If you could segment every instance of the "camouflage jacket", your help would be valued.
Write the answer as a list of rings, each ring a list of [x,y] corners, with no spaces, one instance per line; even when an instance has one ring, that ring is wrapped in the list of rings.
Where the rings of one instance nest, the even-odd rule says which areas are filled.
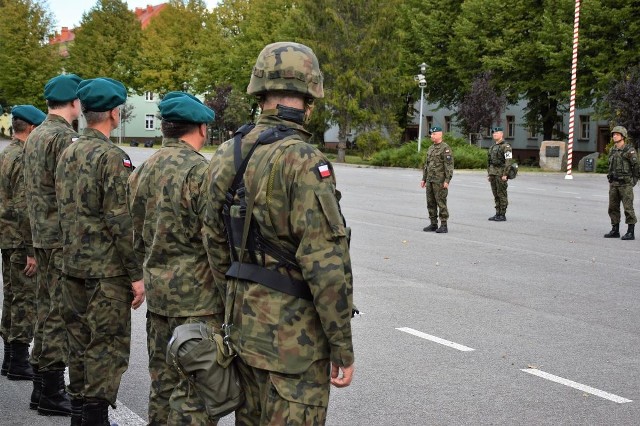
[[[60,155],[78,136],[69,123],[63,118],[54,114],[49,114],[43,123],[30,133],[25,144],[24,157],[24,171],[27,205],[32,232],[34,248],[61,248],[61,239],[55,187],[56,169]]]
[[[498,143],[494,143],[488,150],[488,175],[493,176],[506,176],[512,162],[512,149],[510,145],[503,140]]]
[[[313,296],[313,302],[273,290],[263,285],[234,279],[228,281],[226,309],[232,313],[230,335],[235,349],[246,363],[254,367],[291,374],[303,372],[316,360],[329,358],[336,365],[349,366],[354,362],[351,325],[353,283],[346,227],[339,206],[339,198],[332,167],[322,153],[305,142],[310,136],[301,126],[276,118],[276,110],[264,110],[254,129],[241,142],[244,157],[263,130],[281,123],[297,130],[297,134],[272,144],[258,147],[252,156],[244,176],[248,195],[255,194],[254,217],[264,238],[295,257],[301,272],[289,270],[293,278],[306,281]],[[221,211],[227,191],[235,175],[233,143],[231,139],[220,146],[213,157],[205,183],[208,198],[204,222],[205,245],[217,283],[224,287],[224,275],[231,262]],[[265,267],[275,269],[278,261],[266,255],[263,260]],[[281,273],[288,273],[283,267]]]
[[[612,185],[617,185],[635,183],[633,178],[637,179],[638,175],[638,162],[637,153],[633,146],[629,144],[625,144],[621,148],[617,148],[614,144],[609,151],[609,161],[608,174],[610,177]]]
[[[28,256],[33,256],[32,237],[26,206],[23,170],[23,155],[24,143],[18,140],[13,140],[0,154],[0,248],[4,249],[15,248],[26,248]]]
[[[126,197],[126,182],[133,169],[128,155],[100,132],[94,129],[86,128],[77,142],[64,151],[60,158],[57,170],[56,190],[63,240],[63,272],[78,278],[98,278],[128,275],[132,282],[142,279],[142,270],[137,261],[133,249],[133,237],[132,222],[127,210]]]
[[[438,183],[449,182],[452,178],[454,167],[454,162],[452,150],[446,143],[442,142],[438,144],[432,144],[427,151],[427,155],[423,172],[423,180],[426,182],[434,182]]]
[[[224,310],[222,299],[214,283],[212,274],[203,245],[201,230],[202,225],[199,213],[202,200],[200,189],[209,162],[186,142],[176,139],[165,139],[161,148],[130,175],[128,187],[128,204],[134,231],[134,247],[139,261],[143,266],[147,305],[149,311],[163,316],[180,317],[219,314],[221,319]]]

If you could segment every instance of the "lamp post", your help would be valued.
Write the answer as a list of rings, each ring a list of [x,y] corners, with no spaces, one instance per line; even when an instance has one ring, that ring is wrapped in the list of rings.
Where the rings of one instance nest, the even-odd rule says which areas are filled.
[[[418,152],[420,152],[421,148],[422,131],[423,113],[423,105],[424,89],[427,85],[426,78],[425,74],[427,65],[423,62],[420,66],[420,74],[414,76],[414,79],[418,84],[421,90],[420,104],[419,123],[418,148]]]

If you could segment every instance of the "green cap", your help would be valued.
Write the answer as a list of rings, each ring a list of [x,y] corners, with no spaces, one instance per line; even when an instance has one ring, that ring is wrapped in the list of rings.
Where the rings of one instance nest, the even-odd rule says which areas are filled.
[[[215,117],[215,112],[206,106],[198,99],[194,96],[184,92],[169,92],[163,99],[158,106],[162,120],[173,122],[209,123],[213,121]]]
[[[82,80],[81,78],[74,74],[63,74],[50,79],[46,84],[44,90],[44,96],[46,100],[58,102],[66,102],[71,101],[77,98],[76,92],[79,84]]]
[[[493,127],[492,132],[501,132],[503,131],[503,127],[497,126],[498,127]]]
[[[442,132],[443,130],[441,126],[435,125],[437,126],[433,126],[429,129],[429,133]]]
[[[31,105],[17,105],[12,108],[11,113],[14,118],[18,118],[30,124],[37,126],[41,124],[46,118],[46,114],[37,108]]]
[[[109,111],[123,104],[127,98],[127,91],[124,85],[120,82],[110,78],[102,77],[82,81],[78,86],[77,92],[77,96],[80,100],[85,110],[97,112],[102,112]]]

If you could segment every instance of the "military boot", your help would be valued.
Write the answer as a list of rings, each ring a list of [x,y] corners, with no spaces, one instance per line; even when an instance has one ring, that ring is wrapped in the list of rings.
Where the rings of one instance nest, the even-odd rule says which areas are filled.
[[[4,355],[0,373],[3,376],[7,376],[9,368],[11,356],[12,354],[12,344],[10,343],[6,340],[4,340]]]
[[[82,411],[82,426],[118,426],[114,423],[110,423],[108,415],[108,409],[109,405],[108,401],[100,399],[87,399],[84,403]]]
[[[33,380],[33,370],[31,365],[29,362],[29,344],[27,343],[12,342],[12,354],[7,377],[10,380]]]
[[[620,237],[619,228],[619,224],[612,224],[612,228],[610,232],[604,235],[604,238],[618,238]]]
[[[65,389],[64,370],[54,370],[50,371],[42,372],[42,392],[38,406],[38,412],[40,415],[59,416],[71,416],[71,403],[70,398]]]
[[[438,227],[437,223],[433,223],[433,221],[430,225],[424,228],[423,227],[423,231],[428,232],[432,232],[437,230],[438,228]]]
[[[499,214],[501,215],[496,215],[495,219],[493,220],[498,221],[506,221],[507,219],[506,220],[506,215],[504,214]]]
[[[628,228],[626,233],[621,237],[621,240],[633,240],[635,239],[634,232],[635,224],[628,224]]]
[[[30,409],[37,410],[41,395],[42,391],[42,376],[38,369],[38,367],[34,367],[33,385],[33,389],[31,394],[30,403]]]
[[[81,398],[71,398],[71,406],[72,410],[71,417],[71,426],[82,426],[82,416],[84,400]]]
[[[434,232],[439,233],[448,233],[447,223],[441,223],[441,226]]]
[[[488,218],[489,221],[495,221],[496,219],[500,214],[496,211],[496,214],[493,216]]]

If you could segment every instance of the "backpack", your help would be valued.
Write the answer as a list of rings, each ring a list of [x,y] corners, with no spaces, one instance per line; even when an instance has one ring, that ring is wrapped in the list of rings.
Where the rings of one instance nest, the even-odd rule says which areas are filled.
[[[518,164],[516,163],[512,163],[509,168],[508,172],[507,173],[507,177],[509,180],[514,179],[517,177],[518,169]]]

